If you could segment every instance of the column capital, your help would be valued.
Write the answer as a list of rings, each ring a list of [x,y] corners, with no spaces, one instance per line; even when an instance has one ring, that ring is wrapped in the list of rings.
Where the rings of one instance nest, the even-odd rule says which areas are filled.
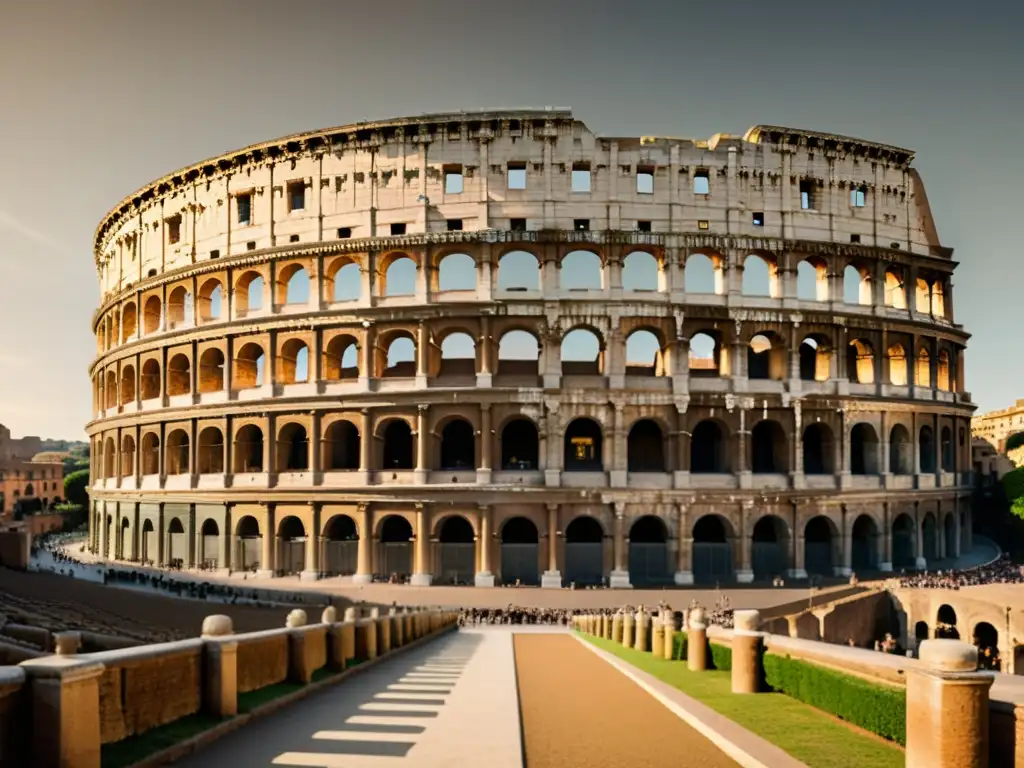
[[[625,513],[626,502],[620,501],[616,501],[614,504],[614,508],[616,519],[621,521],[624,517]]]
[[[370,506],[370,502],[360,502],[356,504],[357,508],[357,512],[361,514],[368,513]]]
[[[560,504],[556,503],[547,503],[546,506],[548,513],[558,513]]]
[[[428,410],[429,408],[429,404],[418,404],[417,409],[420,414],[422,414]]]

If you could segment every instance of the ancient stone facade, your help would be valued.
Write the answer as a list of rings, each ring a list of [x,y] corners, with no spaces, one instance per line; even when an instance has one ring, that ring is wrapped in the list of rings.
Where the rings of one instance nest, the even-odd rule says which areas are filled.
[[[952,252],[940,245],[922,184],[908,150],[837,136],[767,126],[704,140],[598,137],[564,110],[429,116],[333,129],[255,146],[175,173],[137,192],[104,219],[94,240],[102,303],[95,318],[92,544],[109,557],[320,575],[410,574],[414,581],[684,583],[913,566],[956,553],[969,536],[970,396],[963,389],[964,329],[953,321]]]
[[[48,508],[53,504],[60,503],[64,494],[63,479],[63,466],[60,456],[52,452],[41,452],[42,440],[36,436],[12,438],[10,429],[0,423],[0,517],[9,517],[17,510],[32,512]]]
[[[974,436],[986,440],[999,452],[1005,452],[1006,439],[1017,433],[1024,432],[1024,399],[1018,399],[1014,405],[1008,408],[975,415],[972,419],[971,426]]]

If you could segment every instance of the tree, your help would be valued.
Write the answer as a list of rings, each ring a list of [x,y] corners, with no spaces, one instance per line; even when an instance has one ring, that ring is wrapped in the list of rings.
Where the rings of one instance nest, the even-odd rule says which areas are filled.
[[[1024,445],[1024,431],[1020,431],[1006,438],[1005,449],[1008,452]]]
[[[72,472],[64,478],[64,495],[68,502],[85,506],[88,504],[89,469],[83,469]]]

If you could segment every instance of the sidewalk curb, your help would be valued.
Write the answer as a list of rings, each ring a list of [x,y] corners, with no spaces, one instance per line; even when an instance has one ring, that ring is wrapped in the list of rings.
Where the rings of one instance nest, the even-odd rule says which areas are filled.
[[[206,746],[239,728],[272,714],[323,689],[343,682],[380,663],[385,662],[457,630],[457,625],[452,625],[397,648],[385,655],[359,664],[319,682],[309,684],[298,690],[275,699],[247,713],[237,715],[218,724],[189,739],[172,745],[130,765],[129,768],[154,768],[170,764]]]

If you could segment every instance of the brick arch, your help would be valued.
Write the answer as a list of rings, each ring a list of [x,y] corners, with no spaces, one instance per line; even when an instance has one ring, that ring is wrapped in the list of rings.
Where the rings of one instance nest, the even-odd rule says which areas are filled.
[[[463,510],[451,510],[442,512],[432,517],[429,530],[431,538],[439,540],[443,525],[448,519],[457,517],[465,519],[470,525],[474,535],[478,540],[480,536],[479,523],[479,515],[474,513],[470,513]]]

